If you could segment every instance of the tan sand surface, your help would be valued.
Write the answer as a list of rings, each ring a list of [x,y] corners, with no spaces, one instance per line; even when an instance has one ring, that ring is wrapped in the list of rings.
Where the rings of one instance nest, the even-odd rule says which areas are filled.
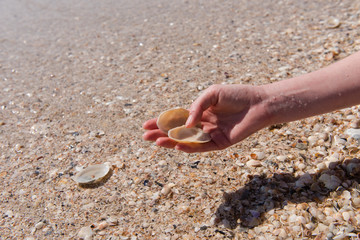
[[[359,127],[360,111],[358,106],[300,121],[261,130],[242,142],[223,151],[198,154],[188,154],[158,147],[142,140],[142,123],[169,108],[186,107],[207,87],[216,83],[264,84],[288,78],[318,69],[360,50],[360,1],[321,0],[317,1],[226,0],[100,0],[57,1],[45,0],[1,0],[0,5],[0,150],[0,239],[268,239],[357,239],[360,229],[359,142],[345,133],[347,129]],[[81,188],[70,178],[85,166],[106,162],[112,166],[112,174],[106,182],[91,188]]]

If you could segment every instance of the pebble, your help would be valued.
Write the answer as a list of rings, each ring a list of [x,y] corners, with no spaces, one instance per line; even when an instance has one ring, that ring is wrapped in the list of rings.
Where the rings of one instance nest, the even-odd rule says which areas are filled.
[[[109,224],[110,226],[114,226],[118,225],[119,221],[118,220],[115,216],[112,216],[110,217],[106,220]]]
[[[17,152],[21,152],[21,151],[24,147],[24,146],[20,144],[16,144],[14,148],[15,151]]]
[[[283,162],[287,160],[287,156],[283,155],[279,155],[281,156],[277,156],[276,158],[279,162]]]
[[[251,153],[251,157],[254,159],[259,160],[263,160],[265,157],[267,155],[263,152],[256,152],[252,154]]]
[[[81,239],[87,240],[91,240],[94,233],[92,229],[90,228],[92,227],[82,227],[78,233],[78,237]]]
[[[5,216],[11,218],[14,216],[13,211],[12,210],[8,210],[5,212]]]
[[[351,216],[349,212],[343,212],[342,214],[344,221],[348,222],[349,221]]]
[[[351,128],[356,129],[360,129],[360,120],[355,119],[355,120],[352,121],[350,125]]]
[[[97,229],[101,231],[102,230],[108,227],[109,225],[110,224],[106,221],[103,221],[99,223],[97,227]]]
[[[315,228],[315,224],[313,223],[309,223],[305,224],[305,227],[310,230],[313,230]]]
[[[32,236],[28,236],[23,239],[25,240],[34,240],[36,239]]]
[[[306,167],[307,166],[303,163],[301,163],[297,165],[298,169],[300,170],[304,170]]]
[[[310,136],[309,138],[308,136],[308,142],[310,146],[314,146],[317,142],[319,140],[318,137],[314,136]]]
[[[167,161],[163,160],[159,161],[157,164],[160,166],[166,166],[167,165]]]
[[[161,195],[162,193],[165,197],[166,196],[171,192],[172,192],[172,188],[176,185],[174,183],[170,183],[166,185],[165,185],[161,191]]]
[[[40,229],[44,227],[45,225],[45,223],[43,222],[39,222],[35,225],[35,229],[39,230]]]

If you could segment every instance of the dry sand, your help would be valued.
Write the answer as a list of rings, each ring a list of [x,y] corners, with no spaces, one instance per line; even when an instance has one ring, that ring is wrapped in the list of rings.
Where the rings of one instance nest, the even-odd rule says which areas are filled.
[[[200,154],[188,154],[158,147],[142,140],[142,122],[157,115],[163,110],[175,107],[188,107],[201,91],[215,83],[266,84],[315,70],[360,50],[360,3],[354,0],[288,1],[257,0],[253,1],[189,0],[164,1],[116,0],[98,0],[60,1],[2,0],[0,4],[0,178],[2,185],[0,192],[0,239],[168,239],[355,239],[360,229],[359,168],[359,142],[344,134],[345,130],[355,127],[360,116],[359,106],[260,131],[242,142],[223,151]],[[113,174],[105,183],[94,188],[80,188],[71,178],[78,170],[91,164],[106,162],[113,164]]]

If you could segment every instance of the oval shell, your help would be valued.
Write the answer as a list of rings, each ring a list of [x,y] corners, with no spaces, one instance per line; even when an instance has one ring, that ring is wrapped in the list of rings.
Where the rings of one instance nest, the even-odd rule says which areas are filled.
[[[157,125],[159,129],[166,133],[171,129],[181,126],[185,124],[187,119],[189,116],[189,111],[185,109],[181,108],[177,108],[169,110],[168,110],[160,114],[160,115],[157,120]]]
[[[202,129],[196,127],[190,128],[186,128],[185,125],[178,127],[172,129],[168,131],[168,137],[178,142],[187,143],[205,143],[211,141],[211,138],[209,134],[202,131]]]
[[[99,181],[105,177],[109,172],[110,171],[110,167],[106,164],[99,164],[95,165],[91,165],[77,173],[72,179],[80,184],[88,184],[96,182],[94,181]]]

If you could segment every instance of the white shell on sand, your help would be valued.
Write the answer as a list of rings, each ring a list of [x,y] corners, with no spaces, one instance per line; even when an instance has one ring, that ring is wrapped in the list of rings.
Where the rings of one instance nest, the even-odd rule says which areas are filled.
[[[211,141],[211,138],[209,134],[204,132],[199,128],[195,127],[191,128],[187,128],[183,125],[184,126],[177,127],[170,130],[169,129],[168,135],[170,138],[178,142],[187,143],[205,143]]]
[[[346,134],[353,138],[357,140],[360,140],[360,129],[356,129],[352,128],[351,129],[347,129],[345,132],[345,134]]]
[[[171,129],[181,126],[185,124],[187,119],[189,116],[189,111],[185,109],[181,108],[174,108],[176,109],[171,109],[164,112],[160,114],[157,121],[157,125],[159,129],[166,133]]]
[[[73,178],[73,180],[81,184],[89,184],[94,182],[100,180],[108,174],[110,170],[110,167],[106,164],[98,164],[96,165],[91,165],[77,173]]]
[[[174,108],[176,109],[171,109],[164,112],[160,114],[157,121],[157,125],[159,129],[168,134],[169,138],[170,138],[178,142],[187,143],[205,143],[211,141],[211,136],[207,133],[203,132],[201,128],[197,126],[192,128],[185,128],[185,124],[189,116],[189,111],[185,109],[181,108]]]

